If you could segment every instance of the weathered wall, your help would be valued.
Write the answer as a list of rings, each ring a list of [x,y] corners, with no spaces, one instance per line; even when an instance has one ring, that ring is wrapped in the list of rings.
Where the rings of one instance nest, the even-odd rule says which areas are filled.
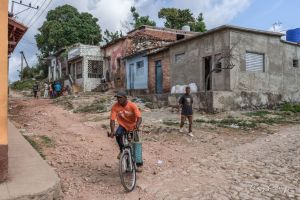
[[[98,46],[87,45],[77,44],[69,51],[69,58],[73,58],[77,56],[83,57],[82,64],[82,78],[77,79],[75,80],[76,84],[82,87],[84,92],[89,91],[90,91],[95,88],[100,84],[101,80],[100,78],[89,78],[88,75],[88,61],[90,60],[103,61],[103,54],[101,50]],[[103,74],[104,76],[107,69],[103,66]],[[76,76],[76,71],[75,74]]]
[[[300,46],[288,44],[280,41],[280,37],[261,34],[257,34],[246,32],[231,30],[230,34],[231,42],[231,46],[237,44],[234,50],[234,59],[231,59],[235,66],[231,71],[231,89],[234,93],[235,98],[235,103],[244,108],[250,107],[271,106],[281,101],[300,101],[300,80],[299,82],[300,69],[292,66],[292,60],[296,59],[300,60]],[[264,54],[264,60],[265,72],[246,72],[245,68],[246,64],[245,57],[246,51],[255,52]]]
[[[114,82],[114,86],[117,88],[121,88],[124,87],[125,79],[125,67],[124,62],[121,61],[121,57],[125,56],[126,48],[129,42],[125,40],[121,40],[116,43],[103,48],[105,60],[105,69],[109,71],[110,76],[110,80]]]
[[[147,89],[148,87],[148,59],[147,57],[140,54],[130,58],[126,59],[126,80],[126,88],[129,89]],[[133,67],[134,71],[133,70],[134,77],[134,81],[133,88],[130,88],[130,76],[129,72],[130,72],[129,68],[131,64],[135,67]],[[143,72],[144,73],[138,74],[137,73],[137,62],[141,62],[140,61],[144,63]]]
[[[148,67],[149,65],[148,74],[148,88],[150,93],[152,94],[156,93],[156,68],[155,63],[160,60],[161,62],[163,74],[163,93],[167,93],[170,92],[171,87],[170,84],[170,55],[169,50],[165,50],[167,51],[164,51],[154,54],[148,56],[148,63],[149,61]]]
[[[103,47],[104,54],[105,60],[105,65],[109,70],[111,79],[114,83],[116,88],[121,88],[126,87],[127,81],[125,77],[126,75],[126,68],[125,64],[121,59],[127,55],[128,55],[129,51],[133,51],[135,52],[139,49],[135,47],[134,37],[138,35],[141,36],[141,35],[154,37],[158,40],[169,42],[177,40],[177,34],[183,34],[181,35],[191,36],[196,33],[190,32],[186,32],[179,30],[175,30],[160,28],[145,27],[141,29],[136,29],[128,33],[128,37],[127,37],[116,42]]]
[[[215,56],[220,53],[225,49],[229,47],[229,31],[221,31],[202,36],[170,47],[170,66],[171,86],[178,85],[183,85],[191,83],[196,83],[199,91],[205,91],[205,76],[204,57],[212,56],[212,66],[214,66],[215,60]],[[212,76],[212,90],[228,90],[230,87],[230,73],[224,70],[219,73],[214,73]],[[176,63],[175,58],[175,54],[181,54],[184,53],[182,61]]]

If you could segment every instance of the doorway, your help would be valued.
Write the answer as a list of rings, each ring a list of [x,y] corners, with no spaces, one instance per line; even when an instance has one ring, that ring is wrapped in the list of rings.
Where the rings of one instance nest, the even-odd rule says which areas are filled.
[[[207,86],[206,83],[207,77],[208,77],[212,68],[212,57],[210,56],[206,57],[204,57],[204,65],[205,73],[204,86],[206,85],[206,89],[207,91],[211,90],[212,79],[210,74],[210,77],[208,79],[208,81]]]
[[[162,67],[160,59],[159,61],[156,61],[155,64],[155,71],[156,77],[155,75],[156,79],[155,83],[156,93],[158,94],[162,94],[163,92],[163,72]]]

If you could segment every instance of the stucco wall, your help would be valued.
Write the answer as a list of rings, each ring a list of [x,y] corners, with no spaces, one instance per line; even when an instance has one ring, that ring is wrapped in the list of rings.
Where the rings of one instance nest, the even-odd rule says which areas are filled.
[[[170,47],[170,66],[171,86],[178,85],[182,85],[192,83],[196,83],[199,91],[205,91],[205,76],[204,57],[212,56],[212,67],[214,66],[215,60],[215,55],[219,54],[225,49],[229,47],[229,31],[220,31],[193,39]],[[212,76],[212,90],[228,90],[230,87],[230,72],[224,70],[219,73],[214,73]],[[178,63],[175,62],[175,55],[184,53],[182,61]]]
[[[147,56],[138,55],[127,59],[126,60],[126,88],[129,89],[148,89],[148,60]],[[129,68],[130,64],[133,64],[134,66],[134,87],[132,88],[130,88],[130,81]],[[143,61],[144,63],[144,67],[143,74],[137,74],[137,62],[140,62],[138,61]]]
[[[239,107],[251,107],[271,105],[281,100],[284,101],[300,101],[300,80],[299,82],[300,69],[292,66],[293,59],[297,59],[300,60],[300,46],[288,44],[280,41],[280,37],[271,36],[269,35],[257,34],[239,31],[234,31],[230,31],[231,45],[237,44],[234,51],[235,59],[231,59],[235,66],[231,71],[231,90],[235,93],[232,95],[238,97],[235,102],[241,106]],[[265,72],[246,72],[245,68],[246,64],[245,57],[246,51],[256,52],[264,54],[264,60]],[[240,99],[248,95],[247,101]]]

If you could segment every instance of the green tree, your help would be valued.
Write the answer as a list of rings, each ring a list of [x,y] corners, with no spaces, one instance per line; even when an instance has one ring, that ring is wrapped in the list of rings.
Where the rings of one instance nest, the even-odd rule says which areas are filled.
[[[106,43],[109,43],[118,39],[122,37],[123,37],[122,31],[111,32],[106,29],[104,32],[103,39]]]
[[[44,58],[63,47],[65,47],[79,42],[85,44],[90,44],[94,45],[98,44],[102,39],[100,26],[97,23],[99,20],[88,13],[79,13],[77,9],[69,5],[65,5],[56,8],[48,12],[46,19],[42,26],[38,29],[41,33],[36,34],[35,37],[38,47]]]
[[[135,28],[137,28],[143,25],[156,26],[156,22],[150,19],[149,16],[140,16],[138,12],[137,12],[135,7],[131,7],[131,10],[130,10],[132,14],[133,20],[134,21],[130,24]]]
[[[198,17],[193,23],[189,23],[188,25],[190,26],[192,31],[199,32],[205,32],[206,30],[206,26],[204,20],[203,15],[201,12]]]
[[[206,28],[202,14],[201,12],[196,20],[194,17],[190,9],[183,9],[183,10],[175,8],[163,8],[159,11],[158,16],[160,19],[164,19],[166,20],[164,24],[166,28],[181,29],[183,26],[188,25],[191,27],[191,31],[202,32],[206,31]]]

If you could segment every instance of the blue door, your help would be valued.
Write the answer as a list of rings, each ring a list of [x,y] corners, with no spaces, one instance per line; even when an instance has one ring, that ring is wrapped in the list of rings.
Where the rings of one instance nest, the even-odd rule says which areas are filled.
[[[156,61],[155,63],[156,79],[155,84],[156,82],[156,93],[159,94],[163,93],[163,73],[162,68],[161,61]]]
[[[130,64],[129,67],[129,86],[130,88],[128,89],[134,89],[134,72],[135,74],[134,68],[134,64]]]

